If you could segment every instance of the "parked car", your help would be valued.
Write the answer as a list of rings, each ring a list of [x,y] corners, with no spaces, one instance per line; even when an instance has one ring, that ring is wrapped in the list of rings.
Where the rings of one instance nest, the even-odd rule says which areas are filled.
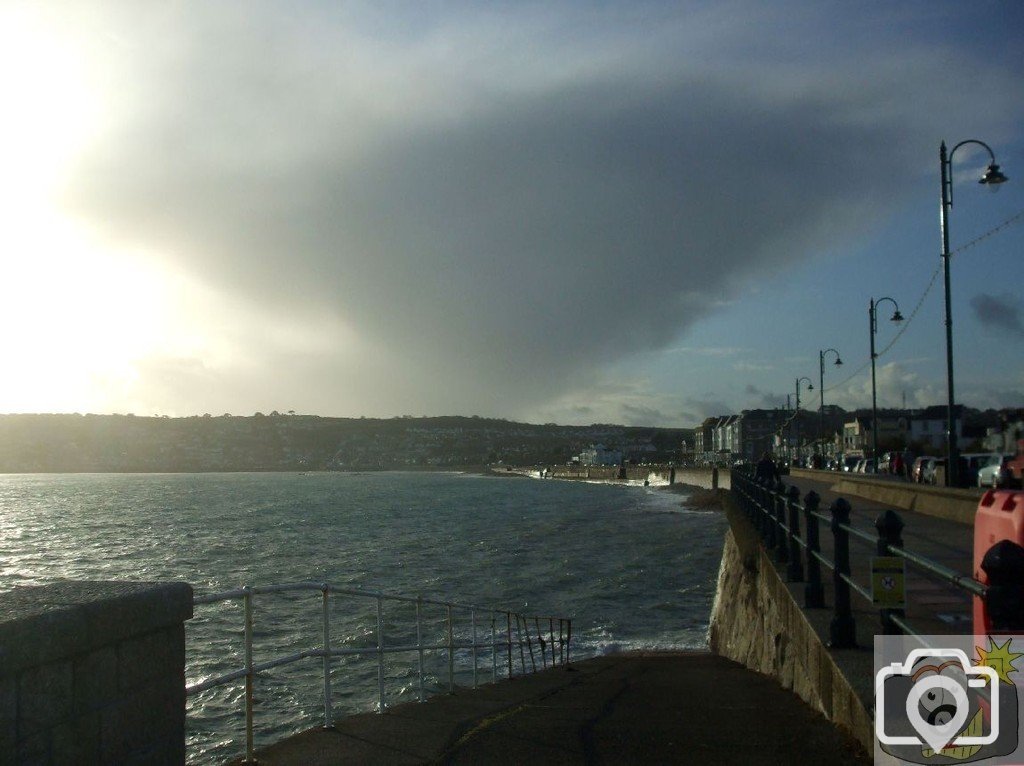
[[[946,458],[941,458],[931,457],[922,465],[922,483],[933,485],[937,484],[937,473],[939,468],[945,469],[947,462]]]
[[[975,486],[980,468],[988,464],[993,457],[992,453],[962,453],[958,462],[959,470],[958,482],[960,486],[968,487]]]
[[[996,489],[1010,486],[1011,475],[1007,464],[1015,455],[1007,453],[995,453],[989,455],[989,461],[977,470],[976,485],[980,488],[989,488]]]
[[[934,456],[924,455],[916,458],[913,463],[911,470],[911,481],[918,483],[925,483],[924,472],[924,466],[930,461],[936,459]]]
[[[884,452],[881,456],[878,462],[878,473],[888,473],[890,468],[892,455],[894,453],[888,452]]]

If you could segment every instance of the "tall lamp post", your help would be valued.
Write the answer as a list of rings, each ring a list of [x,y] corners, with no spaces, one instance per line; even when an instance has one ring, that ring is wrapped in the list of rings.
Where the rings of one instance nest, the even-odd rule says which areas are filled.
[[[806,381],[808,391],[812,391],[813,387],[810,378],[803,376],[795,380],[795,413],[794,417],[795,429],[795,436],[797,452],[797,456],[799,459],[800,451],[800,423],[799,419],[800,401],[800,385],[802,381]]]
[[[949,209],[952,205],[952,156],[960,147],[970,144],[981,146],[987,151],[991,161],[979,183],[989,185],[994,189],[1009,179],[1000,171],[991,148],[983,142],[975,139],[968,139],[957,144],[947,153],[945,141],[940,143],[941,198],[940,222],[942,241],[942,257],[944,275],[947,382],[948,401],[947,406],[947,459],[946,486],[955,486],[958,472],[958,454],[956,440],[954,408],[954,384],[951,307],[949,235]]]
[[[820,401],[819,410],[819,437],[821,441],[821,445],[822,457],[824,457],[824,385],[823,381],[824,373],[824,363],[825,355],[831,352],[835,354],[836,358],[834,364],[839,367],[843,364],[838,351],[834,348],[830,348],[819,352],[819,373],[820,371],[819,384]]]
[[[876,372],[875,361],[877,355],[875,351],[875,336],[877,332],[877,308],[880,303],[887,301],[893,304],[895,310],[891,318],[892,322],[898,323],[903,321],[903,317],[895,300],[889,297],[883,297],[877,301],[872,298],[869,305],[870,352],[872,391],[872,456],[874,463],[872,473],[878,473],[878,431],[877,408]]]

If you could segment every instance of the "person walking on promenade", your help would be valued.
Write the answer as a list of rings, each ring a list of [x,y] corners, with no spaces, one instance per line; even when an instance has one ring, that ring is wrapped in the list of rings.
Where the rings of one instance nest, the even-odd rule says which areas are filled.
[[[758,462],[755,469],[755,480],[764,482],[773,485],[779,481],[780,474],[770,452],[766,451]]]

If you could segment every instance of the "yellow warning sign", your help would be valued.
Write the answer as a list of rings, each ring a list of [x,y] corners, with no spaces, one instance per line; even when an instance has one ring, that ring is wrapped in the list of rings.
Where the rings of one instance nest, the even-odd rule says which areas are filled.
[[[879,556],[871,558],[871,576],[873,605],[882,609],[905,609],[905,558],[892,556],[888,557]]]

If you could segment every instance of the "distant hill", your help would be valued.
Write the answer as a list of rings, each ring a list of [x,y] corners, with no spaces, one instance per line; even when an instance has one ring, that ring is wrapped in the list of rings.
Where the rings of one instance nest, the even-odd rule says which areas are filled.
[[[536,425],[476,417],[333,418],[275,413],[250,416],[198,416],[182,418],[63,414],[0,415],[0,473],[279,471],[326,470],[365,470],[478,466],[501,462],[513,464],[563,463],[593,443],[626,450],[647,462],[678,460],[684,438],[692,442],[693,429],[640,428],[598,424],[589,426]]]

